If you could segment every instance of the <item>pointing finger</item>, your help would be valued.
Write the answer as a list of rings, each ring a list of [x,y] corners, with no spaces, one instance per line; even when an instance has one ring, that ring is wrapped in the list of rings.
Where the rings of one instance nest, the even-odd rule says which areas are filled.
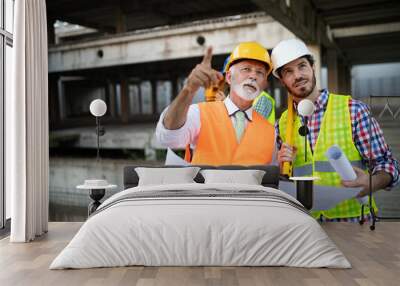
[[[202,61],[203,66],[204,65],[208,65],[206,66],[211,67],[212,51],[212,47],[210,47],[212,46],[208,47]]]

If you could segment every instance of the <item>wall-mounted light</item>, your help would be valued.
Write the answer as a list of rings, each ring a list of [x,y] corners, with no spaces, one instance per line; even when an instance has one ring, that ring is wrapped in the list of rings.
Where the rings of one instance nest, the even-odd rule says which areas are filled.
[[[88,209],[88,215],[90,216],[98,207],[101,203],[100,200],[104,197],[106,189],[110,189],[118,187],[115,185],[111,185],[104,179],[91,179],[85,180],[83,185],[78,185],[77,188],[82,189],[89,190],[89,196],[93,201],[89,204]],[[107,109],[107,105],[103,100],[99,99],[94,99],[90,104],[89,108],[92,115],[95,116],[96,120],[97,147],[97,162],[99,162],[100,157],[99,148],[100,150],[99,137],[105,134],[104,128],[100,128],[100,118],[106,113]]]
[[[97,161],[99,161],[100,157],[99,148],[100,150],[99,137],[105,134],[105,129],[100,127],[100,117],[101,117],[105,114],[107,110],[107,106],[105,102],[100,99],[96,99],[91,102],[91,103],[89,108],[92,115],[95,116],[96,120],[96,124],[97,144]]]

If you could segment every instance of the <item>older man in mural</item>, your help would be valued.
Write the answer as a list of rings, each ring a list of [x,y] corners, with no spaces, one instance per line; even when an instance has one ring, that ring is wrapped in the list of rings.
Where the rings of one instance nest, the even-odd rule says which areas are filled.
[[[212,55],[212,49],[208,48],[202,62],[195,67],[190,74],[183,88],[171,104],[161,115],[156,130],[156,136],[162,144],[171,148],[180,148],[190,145],[193,152],[189,152],[187,147],[185,159],[194,164],[206,164],[215,165],[238,164],[244,165],[257,164],[266,164],[271,163],[273,157],[275,132],[271,123],[252,109],[253,101],[267,85],[267,78],[272,69],[270,58],[267,50],[256,42],[246,42],[238,45],[234,50],[227,65],[226,81],[230,86],[229,96],[223,101],[207,102],[192,104],[193,98],[200,87],[206,88],[212,85],[217,85],[223,77],[221,73],[213,69],[211,65]]]

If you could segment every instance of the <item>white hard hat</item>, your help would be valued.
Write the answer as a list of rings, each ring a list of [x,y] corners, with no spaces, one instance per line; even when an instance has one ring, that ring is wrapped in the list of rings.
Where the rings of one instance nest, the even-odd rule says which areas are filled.
[[[272,72],[275,77],[279,78],[277,71],[278,69],[286,64],[303,56],[308,55],[312,55],[305,44],[301,40],[297,39],[290,39],[288,40],[284,40],[279,43],[272,51],[271,58],[273,66],[273,70]]]

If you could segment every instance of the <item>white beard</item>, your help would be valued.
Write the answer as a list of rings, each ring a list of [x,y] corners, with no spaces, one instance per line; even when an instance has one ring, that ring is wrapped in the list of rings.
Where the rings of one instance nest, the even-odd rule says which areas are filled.
[[[232,89],[238,96],[247,101],[253,101],[260,93],[260,89],[258,85],[255,81],[251,80],[247,80],[240,83],[235,83],[232,85]],[[253,92],[251,92],[246,88],[244,86],[245,84],[250,84],[256,88],[257,89]]]

